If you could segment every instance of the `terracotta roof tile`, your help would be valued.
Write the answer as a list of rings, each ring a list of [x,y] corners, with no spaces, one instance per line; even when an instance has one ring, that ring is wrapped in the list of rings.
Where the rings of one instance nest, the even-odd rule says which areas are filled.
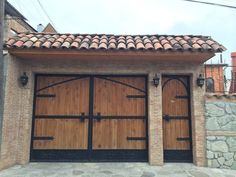
[[[49,41],[47,41],[43,43],[42,46],[44,48],[50,48],[52,43]]]
[[[89,48],[89,44],[86,42],[81,42],[79,49],[88,49]]]
[[[107,49],[107,44],[105,43],[100,43],[98,47],[98,49]]]
[[[164,45],[164,49],[167,50],[171,50],[173,48],[169,43],[165,43]]]
[[[191,50],[193,48],[188,44],[186,43],[185,42],[182,46],[184,50]]]
[[[155,43],[154,44],[154,48],[157,50],[163,50],[163,46],[158,42],[157,42]]]
[[[98,49],[98,42],[92,42],[89,48],[92,49]]]
[[[131,50],[134,50],[135,48],[134,42],[130,42],[127,44],[127,48]]]
[[[47,40],[45,37],[41,37],[40,36],[39,41],[44,42]]]
[[[116,43],[110,42],[112,43],[109,43],[108,49],[113,49],[111,50],[116,49]]]
[[[145,48],[142,42],[140,42],[136,44],[136,48],[139,50],[141,50],[145,49]]]
[[[32,46],[33,42],[30,40],[26,42],[23,44],[24,49],[25,48],[30,48]]]
[[[16,42],[13,44],[13,47],[17,48],[21,48],[24,42],[20,40]]]
[[[61,42],[57,41],[52,44],[52,48],[60,48],[61,46]]]
[[[106,38],[102,38],[100,41],[100,43],[108,43],[108,40]]]
[[[117,48],[122,50],[126,49],[126,47],[125,43],[121,42],[120,42],[117,47]]]
[[[40,48],[42,43],[42,42],[38,40],[39,41],[37,41],[33,44],[32,48]]]
[[[154,48],[152,44],[150,43],[152,42],[148,42],[145,44],[145,48],[148,50],[153,50]]]
[[[10,46],[14,44],[16,40],[17,39],[10,39],[6,42],[6,46]]]
[[[70,48],[70,43],[67,41],[65,42],[60,46],[63,48]]]
[[[140,50],[152,50],[157,52],[164,51],[192,51],[205,52],[221,52],[227,49],[226,48],[209,37],[205,36],[181,35],[109,35],[101,34],[103,35],[95,34],[77,34],[39,33],[20,33],[6,41],[5,46],[6,49],[10,49],[13,48],[17,49],[28,48],[38,48],[61,49],[68,49],[87,50],[91,49],[100,50],[133,50],[131,51]]]
[[[202,49],[202,47],[198,44],[197,43],[193,44],[194,51],[195,50],[201,51]]]

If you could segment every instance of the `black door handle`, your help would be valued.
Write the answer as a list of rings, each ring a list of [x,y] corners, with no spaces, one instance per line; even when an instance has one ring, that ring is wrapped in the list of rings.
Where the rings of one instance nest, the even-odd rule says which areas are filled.
[[[84,122],[85,118],[85,113],[83,111],[80,116],[80,122]]]
[[[96,116],[97,121],[100,122],[102,118],[101,117],[101,113],[99,111]]]
[[[164,120],[169,121],[170,119],[169,115],[164,115],[163,118]]]

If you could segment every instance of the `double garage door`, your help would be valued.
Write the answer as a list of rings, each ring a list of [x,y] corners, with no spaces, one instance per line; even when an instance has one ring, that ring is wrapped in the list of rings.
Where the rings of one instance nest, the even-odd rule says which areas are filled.
[[[35,87],[34,112],[31,147],[31,161],[148,161],[147,140],[147,82],[145,76],[111,76],[101,75],[97,76],[77,75],[37,75]]]

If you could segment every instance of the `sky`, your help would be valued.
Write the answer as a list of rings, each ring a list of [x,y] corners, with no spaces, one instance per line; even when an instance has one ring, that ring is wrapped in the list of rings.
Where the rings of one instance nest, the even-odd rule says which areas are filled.
[[[21,12],[27,19],[30,25],[37,29],[37,25],[41,23],[45,26],[51,21],[59,33],[83,33],[114,34],[174,34],[183,35],[181,34],[204,35],[210,36],[214,39],[225,46],[228,50],[223,53],[223,59],[226,63],[231,64],[230,54],[232,51],[236,52],[236,9],[227,8],[189,2],[181,0],[121,0],[117,1],[107,0],[8,0],[11,4]],[[234,6],[236,6],[236,0],[202,0],[200,1],[219,3]],[[219,63],[219,54],[213,60],[207,61],[211,63]],[[40,7],[39,2],[43,5],[44,10]],[[44,9],[49,17],[45,14]]]

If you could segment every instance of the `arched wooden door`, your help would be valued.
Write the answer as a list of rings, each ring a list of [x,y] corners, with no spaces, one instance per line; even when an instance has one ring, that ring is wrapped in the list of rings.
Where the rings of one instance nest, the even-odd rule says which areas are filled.
[[[147,84],[145,76],[97,76],[89,75],[85,76],[75,75],[36,75],[34,115],[32,132],[31,155],[31,161],[147,161],[147,111],[146,105],[147,101],[147,94],[146,90]]]
[[[191,124],[190,105],[189,82],[189,78],[186,76],[164,76],[162,79],[162,96],[163,130],[163,135],[164,157],[164,161],[175,162],[181,161],[184,162],[192,162],[192,155],[191,132]]]

